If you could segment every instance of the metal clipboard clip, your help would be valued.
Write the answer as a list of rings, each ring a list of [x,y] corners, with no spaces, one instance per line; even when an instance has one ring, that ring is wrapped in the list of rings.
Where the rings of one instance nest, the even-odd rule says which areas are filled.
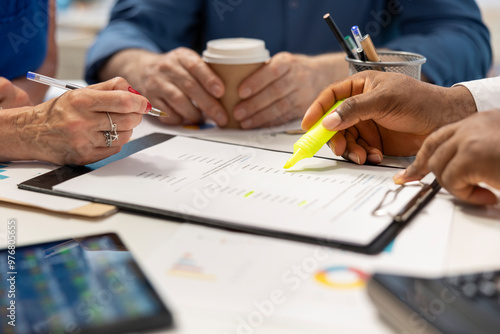
[[[403,222],[405,221],[422,206],[441,188],[436,179],[430,184],[425,183],[418,181],[402,185],[395,189],[388,190],[376,208],[372,211],[372,215],[377,216],[388,216],[397,222]],[[422,188],[396,215],[386,209],[387,206],[395,202],[399,193],[406,187],[416,186],[421,186]]]

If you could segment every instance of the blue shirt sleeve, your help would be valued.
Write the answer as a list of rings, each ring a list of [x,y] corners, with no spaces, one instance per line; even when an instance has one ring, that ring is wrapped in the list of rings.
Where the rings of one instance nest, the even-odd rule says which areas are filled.
[[[91,83],[98,81],[97,73],[106,60],[118,51],[129,48],[138,48],[158,52],[165,52],[184,45],[200,52],[207,40],[216,38],[247,37],[264,39],[271,54],[283,51],[313,55],[321,53],[340,51],[340,47],[322,19],[323,13],[330,12],[343,33],[347,35],[351,26],[357,23],[364,33],[369,33],[378,48],[385,47],[390,49],[420,53],[428,59],[422,68],[423,73],[436,84],[449,86],[457,82],[484,77],[491,63],[491,52],[488,30],[482,22],[480,12],[474,0],[354,0],[350,1],[310,0],[271,1],[267,0],[238,1],[228,0],[119,0],[113,10],[109,24],[100,35],[87,55],[86,80]]]
[[[396,19],[395,26],[396,36],[383,46],[395,50],[410,51],[426,55],[427,61],[421,69],[431,82],[444,86],[450,86],[458,82],[483,78],[491,66],[492,56],[489,31],[482,22],[479,8],[474,0],[401,0],[402,7],[400,15]]]
[[[1,1],[0,6],[0,76],[4,77],[10,80],[20,77],[25,77],[28,71],[36,71],[43,63],[46,57],[47,52],[48,30],[48,0],[17,0],[15,1]]]

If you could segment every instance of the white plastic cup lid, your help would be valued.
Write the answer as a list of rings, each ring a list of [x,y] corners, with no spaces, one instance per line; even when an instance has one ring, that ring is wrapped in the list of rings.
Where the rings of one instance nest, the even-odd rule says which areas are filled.
[[[203,51],[203,60],[208,63],[225,64],[247,64],[258,63],[267,61],[270,57],[269,51],[265,47],[265,43],[263,40],[246,38],[228,38],[224,39],[218,39],[207,42],[207,47],[205,51]]]

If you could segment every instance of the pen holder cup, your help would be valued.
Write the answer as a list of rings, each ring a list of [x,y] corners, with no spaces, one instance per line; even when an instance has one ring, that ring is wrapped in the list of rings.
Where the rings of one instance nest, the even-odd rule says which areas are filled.
[[[345,58],[349,65],[349,76],[366,70],[383,70],[387,72],[392,72],[405,74],[418,80],[421,80],[421,67],[426,62],[426,58],[419,54],[407,52],[393,51],[379,51],[379,56],[382,62],[373,62],[367,61],[365,62],[357,59]]]

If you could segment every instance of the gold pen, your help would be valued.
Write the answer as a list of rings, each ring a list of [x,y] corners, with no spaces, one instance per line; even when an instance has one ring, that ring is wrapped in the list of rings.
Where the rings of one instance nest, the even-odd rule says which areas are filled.
[[[381,62],[381,60],[375,48],[370,36],[367,34],[360,42],[363,49],[365,53],[367,60],[373,62]]]

